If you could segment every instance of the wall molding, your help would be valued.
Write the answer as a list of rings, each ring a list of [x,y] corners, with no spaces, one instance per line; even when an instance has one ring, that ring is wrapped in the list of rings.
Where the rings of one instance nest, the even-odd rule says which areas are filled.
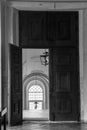
[[[40,1],[45,2],[87,2],[87,0],[4,0],[7,1],[11,1],[9,2],[13,1],[17,2],[15,1],[24,2],[32,2],[30,1],[35,2],[39,1],[42,2]]]
[[[50,0],[52,1],[48,1],[44,0],[46,1],[39,0],[41,1],[37,0],[39,1],[32,0],[34,1],[25,1],[21,0],[23,1],[8,1],[7,4],[10,8],[11,7],[18,9],[16,10],[55,10],[53,11],[58,10],[73,10],[86,9],[87,7],[87,0],[85,1],[77,1],[79,0],[75,1],[76,0],[71,1],[67,0],[66,2],[65,0],[61,1],[53,0],[55,1]]]

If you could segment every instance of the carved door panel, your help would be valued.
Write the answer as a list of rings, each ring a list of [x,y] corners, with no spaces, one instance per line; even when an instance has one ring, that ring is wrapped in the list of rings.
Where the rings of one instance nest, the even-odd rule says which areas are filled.
[[[50,119],[53,120],[78,120],[79,118],[79,87],[78,66],[78,61],[77,50],[74,48],[63,48],[59,47],[61,48],[50,49],[51,64],[50,67]]]
[[[21,47],[26,48],[28,47],[33,48],[47,47],[47,48],[51,47],[66,46],[77,46],[78,42],[78,11],[44,11],[19,11],[19,42]]]
[[[9,122],[11,126],[14,125],[21,124],[22,122],[22,50],[20,48],[13,45],[10,45],[10,122]]]
[[[19,14],[19,36],[20,46],[25,47],[32,47],[30,48],[35,47],[39,47],[44,44],[44,46],[47,46],[46,37],[47,30],[46,29],[46,19],[47,15],[46,17],[46,12],[40,11],[42,12],[38,11],[20,11]]]
[[[49,47],[67,46],[77,46],[78,42],[78,12],[74,12],[64,11],[66,12],[62,11],[58,12],[59,11],[55,12],[56,11],[52,12],[48,12],[47,22],[48,20],[47,28],[47,38],[49,39],[47,39],[49,43]]]

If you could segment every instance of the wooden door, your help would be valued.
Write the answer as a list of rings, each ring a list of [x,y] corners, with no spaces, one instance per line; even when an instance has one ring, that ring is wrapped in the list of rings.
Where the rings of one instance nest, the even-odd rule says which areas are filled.
[[[9,121],[11,122],[9,122],[11,126],[14,125],[21,124],[22,122],[22,50],[20,48],[13,45],[10,45],[10,117]]]
[[[79,78],[78,69],[79,71],[78,62],[78,52],[76,48],[66,47],[58,47],[60,48],[56,48],[50,49],[50,120],[63,121],[68,121],[72,120],[75,121],[79,120],[79,111],[80,113],[79,106]]]
[[[46,20],[47,16],[46,14],[48,14],[44,11],[45,12],[41,11],[19,11],[19,42],[20,46],[22,46],[24,48],[33,48],[37,47],[36,48],[40,47],[44,44],[45,47],[47,47],[46,37],[47,35],[47,30],[46,26],[48,25],[46,25],[47,19]]]
[[[22,13],[20,10],[19,15],[19,24],[20,22],[19,33],[20,45],[23,49],[24,47],[28,48],[30,47],[33,48],[50,48],[50,59],[49,68],[50,86],[49,84],[50,90],[50,120],[60,120],[58,121],[65,120],[63,121],[72,120],[78,120],[80,116],[80,106],[79,79],[79,60],[78,56],[79,56],[78,50],[79,46],[78,44],[79,28],[78,24],[79,18],[78,11],[45,11],[41,12],[35,11],[31,12],[27,11],[28,12],[23,11]],[[39,31],[37,31],[38,29],[39,27]]]

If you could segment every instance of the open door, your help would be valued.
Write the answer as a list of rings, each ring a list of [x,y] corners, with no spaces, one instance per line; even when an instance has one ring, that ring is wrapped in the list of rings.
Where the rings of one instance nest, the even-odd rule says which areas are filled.
[[[9,89],[10,93],[9,110],[10,117],[9,118],[9,125],[14,126],[12,125],[17,125],[22,123],[22,49],[16,46],[10,44],[9,46],[10,48],[9,47],[10,55],[10,91]]]
[[[59,121],[78,121],[79,119],[80,114],[79,101],[79,95],[80,97],[79,90],[79,77],[78,54],[77,48],[69,47],[58,47],[60,48],[56,48],[50,49],[50,56],[51,58],[50,63],[51,61],[50,70],[50,120]]]

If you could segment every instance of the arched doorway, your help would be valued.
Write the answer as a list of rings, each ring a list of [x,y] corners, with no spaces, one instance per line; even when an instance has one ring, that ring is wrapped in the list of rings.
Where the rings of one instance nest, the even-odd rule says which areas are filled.
[[[31,86],[28,90],[28,102],[29,110],[42,110],[44,107],[44,98],[45,94],[44,89],[40,86],[38,85],[35,85]]]
[[[27,113],[28,110],[28,113],[27,116],[30,112],[29,118],[33,118],[33,119],[35,118],[36,120],[36,116],[38,119],[38,117],[42,119],[47,119],[48,121],[49,117],[49,80],[48,76],[42,73],[41,73],[36,72],[32,73],[25,77],[23,83],[23,109],[24,113],[26,113]],[[26,114],[24,115],[24,119],[25,117]],[[35,117],[33,116],[36,115]]]

